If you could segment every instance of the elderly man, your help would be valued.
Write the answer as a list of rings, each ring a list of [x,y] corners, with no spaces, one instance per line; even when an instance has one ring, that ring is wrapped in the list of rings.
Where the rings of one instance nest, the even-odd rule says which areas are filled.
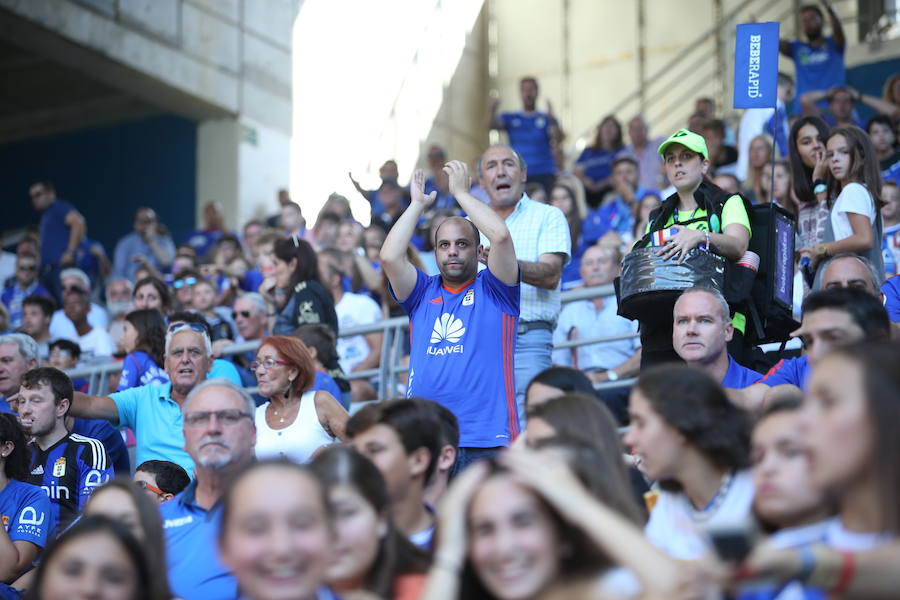
[[[707,288],[691,288],[684,291],[675,303],[673,313],[673,349],[688,365],[706,372],[725,388],[745,388],[762,379],[762,374],[740,365],[728,354],[726,346],[733,336],[734,330],[727,302],[718,291]]]
[[[551,365],[552,334],[560,311],[560,283],[562,268],[568,262],[571,252],[571,241],[566,218],[558,208],[532,201],[524,192],[527,175],[527,167],[520,155],[508,146],[498,145],[487,149],[478,164],[479,183],[489,196],[491,208],[504,220],[512,238],[521,274],[520,320],[518,324],[515,353],[515,374],[516,402],[520,426],[525,427],[525,389],[532,378]],[[485,247],[485,255],[489,256],[489,239],[482,233],[481,240]]]
[[[141,207],[136,210],[133,224],[134,230],[120,239],[115,248],[114,259],[113,276],[134,282],[137,271],[143,266],[148,266],[160,272],[167,270],[175,257],[175,246],[171,237],[160,228],[155,211],[148,207]]]
[[[196,466],[193,480],[183,492],[160,506],[167,546],[168,574],[173,594],[180,598],[229,599],[238,597],[236,581],[227,568],[220,562],[216,548],[221,516],[220,498],[232,477],[254,460],[256,429],[254,421],[255,403],[245,391],[224,379],[210,379],[199,385],[186,396],[181,407],[184,446]]]
[[[94,396],[77,392],[69,412],[74,416],[92,419],[105,419],[117,425],[131,428],[135,433],[137,445],[137,464],[153,459],[166,460],[180,464],[190,475],[194,468],[193,458],[185,451],[182,430],[182,405],[191,391],[207,377],[213,363],[209,333],[200,323],[177,322],[170,326],[166,336],[165,351],[165,369],[171,382],[164,384],[150,384],[103,396]]]
[[[599,337],[637,334],[637,322],[618,316],[616,296],[612,294],[588,300],[582,300],[569,303],[562,309],[554,336],[554,343]],[[583,370],[593,382],[615,381],[622,377],[629,377],[636,374],[640,365],[640,339],[633,338],[554,351],[554,363]],[[611,284],[618,274],[622,254],[615,248],[594,245],[585,250],[580,265],[580,274],[585,287]]]
[[[818,270],[814,290],[844,288],[858,288],[880,299],[880,292],[881,282],[880,277],[876,269],[867,258],[851,253],[842,253],[830,258],[823,263]]]

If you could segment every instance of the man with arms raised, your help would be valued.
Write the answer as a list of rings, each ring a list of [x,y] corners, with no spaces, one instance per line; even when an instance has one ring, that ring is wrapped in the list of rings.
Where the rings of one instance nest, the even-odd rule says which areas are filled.
[[[696,287],[684,291],[675,303],[673,313],[673,349],[688,365],[708,373],[725,388],[745,388],[760,380],[762,375],[737,363],[727,352],[727,344],[732,338],[734,330],[727,302],[719,292],[713,289]]]
[[[435,199],[435,193],[424,195],[424,173],[417,170],[410,186],[411,203],[385,239],[380,256],[383,268],[389,279],[392,294],[410,316],[412,336],[407,397],[416,396],[443,403],[457,416],[460,432],[459,469],[478,457],[489,456],[508,444],[520,432],[516,413],[513,363],[517,320],[519,312],[519,269],[512,240],[505,224],[491,209],[471,195],[466,164],[452,160],[444,168],[449,177],[450,191],[472,222],[454,216],[445,220],[435,233],[435,255],[440,275],[427,276],[408,261],[406,251],[418,220]],[[487,236],[492,246],[485,270],[478,272],[478,263],[482,250],[479,240],[479,230]]]

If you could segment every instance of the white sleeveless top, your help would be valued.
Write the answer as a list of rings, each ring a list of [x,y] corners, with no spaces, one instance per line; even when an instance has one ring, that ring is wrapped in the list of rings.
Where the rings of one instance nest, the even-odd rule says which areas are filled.
[[[287,427],[279,430],[273,429],[266,423],[266,410],[269,402],[257,407],[255,417],[257,436],[255,451],[257,459],[285,458],[300,464],[308,462],[317,448],[336,442],[335,438],[328,434],[321,425],[315,406],[315,390],[309,390],[302,395],[297,415],[292,423]]]

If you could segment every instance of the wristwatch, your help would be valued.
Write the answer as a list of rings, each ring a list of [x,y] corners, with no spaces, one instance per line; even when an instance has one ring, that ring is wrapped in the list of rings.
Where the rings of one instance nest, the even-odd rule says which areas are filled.
[[[817,256],[822,257],[827,257],[828,255],[828,250],[827,246],[823,243],[822,244],[818,244],[816,247],[816,252]]]
[[[617,373],[612,369],[608,369],[606,372],[608,380],[611,381],[617,381],[620,377],[618,373]]]

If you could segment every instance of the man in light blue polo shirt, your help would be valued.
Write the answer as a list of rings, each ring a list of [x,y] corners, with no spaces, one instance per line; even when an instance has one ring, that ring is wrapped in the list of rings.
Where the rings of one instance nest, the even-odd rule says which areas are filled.
[[[706,372],[725,388],[741,389],[750,386],[761,379],[763,375],[737,363],[727,352],[727,344],[732,338],[734,331],[728,304],[718,291],[712,289],[699,287],[686,289],[676,302],[673,311],[673,349],[688,365]]]
[[[254,419],[255,403],[248,393],[228,380],[219,378],[208,380],[195,387],[182,404],[185,447],[196,467],[193,480],[184,491],[171,500],[159,505],[166,537],[166,551],[169,581],[174,595],[184,599],[224,600],[238,597],[236,580],[219,559],[217,539],[221,520],[221,496],[231,478],[254,460],[256,429]]]
[[[178,323],[171,325],[166,335],[165,356],[165,369],[171,383],[140,386],[106,396],[93,396],[77,392],[69,412],[72,416],[91,419],[105,419],[134,431],[137,444],[137,464],[154,459],[170,461],[180,465],[191,475],[194,468],[193,460],[184,449],[181,407],[189,393],[205,379],[212,365],[211,344],[209,336],[202,325],[193,323]]]

